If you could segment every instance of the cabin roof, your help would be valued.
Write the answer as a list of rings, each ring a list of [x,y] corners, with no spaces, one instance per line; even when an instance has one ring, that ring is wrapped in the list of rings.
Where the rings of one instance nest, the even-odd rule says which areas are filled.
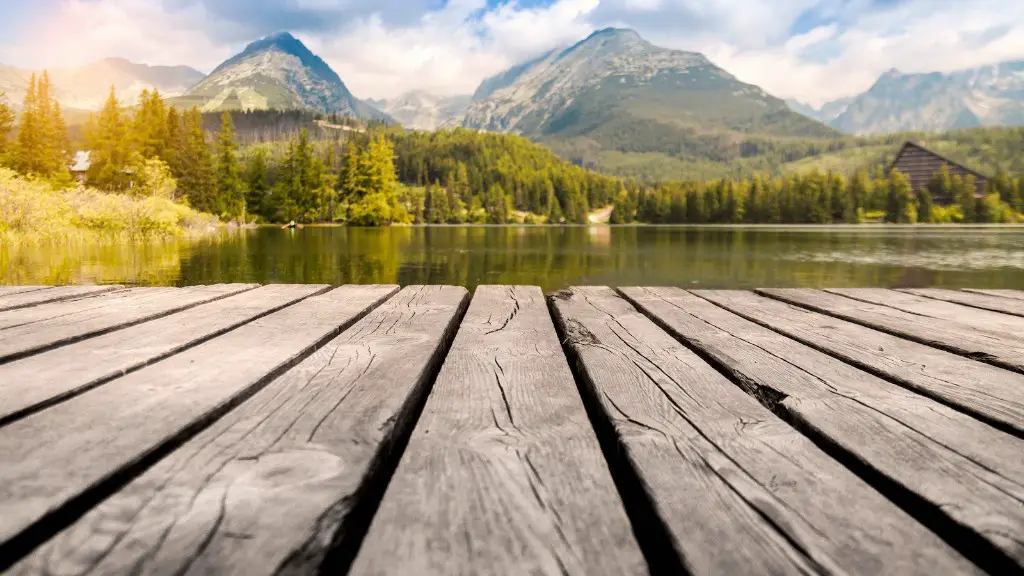
[[[914,148],[924,152],[949,165],[960,169],[975,176],[980,179],[989,179],[989,176],[953,160],[921,145],[911,141],[907,141],[903,145],[890,166],[890,170],[894,167],[909,148]]]
[[[73,173],[88,171],[91,165],[91,151],[76,151],[70,170]]]
[[[929,179],[945,165],[949,170],[951,174],[958,174],[962,177],[973,176],[975,180],[975,196],[983,195],[989,177],[982,173],[926,148],[914,142],[906,141],[889,167],[889,172],[897,168],[906,174],[910,181],[912,189],[916,192],[927,185]]]

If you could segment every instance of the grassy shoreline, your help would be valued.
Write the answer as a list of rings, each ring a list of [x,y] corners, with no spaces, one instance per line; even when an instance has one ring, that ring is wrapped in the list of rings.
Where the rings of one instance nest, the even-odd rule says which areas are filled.
[[[0,241],[5,244],[24,243],[52,243],[92,241],[115,242],[204,236],[225,228],[215,216],[195,211],[186,205],[164,197],[107,193],[79,185],[63,189],[43,179],[26,178],[8,169],[0,168]]]

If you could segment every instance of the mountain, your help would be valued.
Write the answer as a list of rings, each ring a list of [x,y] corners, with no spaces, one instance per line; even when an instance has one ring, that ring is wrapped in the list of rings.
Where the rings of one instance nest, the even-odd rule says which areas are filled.
[[[422,130],[433,130],[457,117],[463,113],[471,101],[471,96],[439,96],[423,91],[412,91],[392,100],[386,100],[374,101],[379,108],[390,115],[405,127]]]
[[[856,134],[871,134],[915,130],[937,131],[970,127],[1024,125],[1024,61],[1014,61],[949,73],[940,72],[905,74],[895,69],[885,72],[868,91],[856,97],[844,112],[831,121],[831,125],[845,132]]]
[[[206,78],[173,103],[189,107],[195,105],[207,112],[225,110],[252,109],[312,109],[327,113],[336,113],[364,119],[387,119],[386,115],[372,106],[354,97],[336,73],[322,59],[311,52],[304,44],[289,33],[279,33],[251,43],[243,51],[221,64]]]
[[[482,82],[465,114],[457,122],[467,128],[516,133],[543,142],[574,161],[600,166],[602,154],[606,160],[611,153],[656,155],[684,158],[706,153],[708,148],[721,148],[723,154],[738,153],[744,139],[753,136],[832,138],[839,134],[817,121],[791,111],[784,101],[770,95],[757,86],[743,83],[701,54],[656,47],[631,30],[605,29],[566,49],[552,52]]]
[[[166,96],[174,96],[182,94],[204,78],[204,74],[187,66],[153,66],[135,63],[119,58],[107,58],[80,67],[53,69],[48,71],[54,87],[54,95],[65,109],[99,110],[109,95],[110,86],[114,86],[117,96],[122,102],[134,104],[143,90],[158,90]],[[0,91],[6,92],[8,100],[17,107],[22,102],[33,71],[9,67],[0,66]]]
[[[845,111],[853,101],[855,97],[845,97],[833,101],[829,101],[817,108],[797,100],[791,98],[786,100],[787,105],[794,111],[824,123],[829,124]]]

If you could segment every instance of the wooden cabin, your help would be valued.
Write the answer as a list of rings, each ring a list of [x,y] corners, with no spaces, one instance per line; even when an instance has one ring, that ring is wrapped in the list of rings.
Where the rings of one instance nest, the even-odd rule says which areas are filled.
[[[958,175],[963,178],[970,176],[975,177],[976,195],[984,195],[988,177],[983,174],[960,164],[912,142],[906,142],[900,150],[889,170],[897,169],[908,177],[914,192],[926,187],[929,179],[945,165],[951,176]],[[932,198],[936,204],[951,204],[954,200],[950,197]]]

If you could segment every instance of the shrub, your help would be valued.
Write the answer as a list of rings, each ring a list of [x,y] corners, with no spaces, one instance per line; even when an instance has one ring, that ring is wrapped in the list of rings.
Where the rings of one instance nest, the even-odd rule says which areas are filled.
[[[102,234],[134,237],[173,236],[206,232],[217,226],[217,219],[211,215],[197,212],[166,197],[152,196],[134,197],[121,194],[110,194],[83,187],[61,189],[46,181],[24,178],[9,170],[0,169],[0,233],[10,239],[41,240],[66,238],[79,234]],[[152,193],[167,194],[167,181],[153,187]]]

